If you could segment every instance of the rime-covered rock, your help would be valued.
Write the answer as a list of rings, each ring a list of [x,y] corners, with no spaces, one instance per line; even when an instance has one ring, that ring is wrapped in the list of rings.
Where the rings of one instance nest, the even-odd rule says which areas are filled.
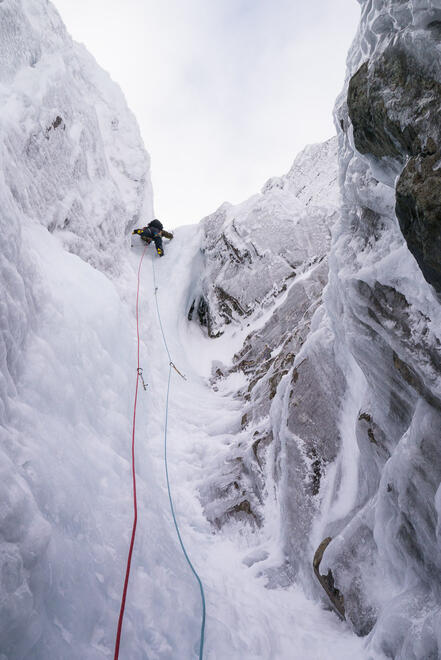
[[[355,146],[359,153],[389,160],[387,168],[400,173],[396,188],[396,212],[402,232],[426,279],[440,292],[441,282],[439,253],[441,248],[441,228],[439,170],[438,166],[441,156],[441,134],[438,117],[441,100],[440,68],[438,63],[436,21],[432,21],[424,27],[414,28],[415,38],[411,44],[408,36],[395,41],[385,38],[372,58],[364,63],[349,81],[347,103],[349,117],[351,121]],[[427,57],[432,52],[434,57]]]
[[[259,194],[236,206],[225,204],[198,227],[179,230],[155,277],[144,270],[142,284],[157,288],[169,347],[192,377],[173,386],[173,412],[170,416],[170,468],[180,524],[205,574],[209,623],[208,652],[228,657],[274,657],[282,647],[291,658],[290,605],[316,612],[317,625],[293,630],[306,658],[312,643],[322,651],[322,636],[360,650],[363,644],[305,600],[298,588],[332,606],[366,642],[366,657],[423,660],[440,656],[441,310],[439,300],[440,9],[438,0],[362,0],[362,22],[349,55],[346,85],[336,107],[339,176],[336,139],[304,149],[287,175],[270,179]],[[125,244],[130,224],[153,212],[148,160],[135,122],[119,90],[82,47],[72,42],[52,5],[44,0],[5,0],[0,3],[0,184],[2,249],[0,261],[0,656],[13,660],[104,658],[112,652],[132,514],[129,459],[136,328],[132,302],[138,263]],[[154,316],[153,296],[141,296],[141,356],[148,357],[145,376],[152,384],[140,405],[138,427],[148,429],[148,441],[137,446],[139,524],[122,646],[128,658],[191,656],[196,650],[200,623],[199,589],[174,537],[166,490],[158,476],[163,470],[163,407],[170,354],[157,349],[163,338]],[[217,355],[210,377],[197,368],[202,360]],[[277,592],[262,589],[266,587],[298,586]]]
[[[335,140],[331,140],[322,145],[314,145],[307,148],[297,158],[287,175],[269,180],[259,194],[236,206],[225,204],[203,221],[204,234],[202,244],[206,267],[197,304],[202,299],[210,337],[223,333],[226,324],[243,320],[259,309],[264,309],[286,290],[290,282],[325,255],[330,238],[330,226],[335,218],[338,201]]]
[[[225,467],[214,466],[201,493],[208,517],[219,525],[250,522],[256,534],[275,534],[278,540],[279,561],[259,558],[270,587],[300,581],[311,596],[321,596],[344,616],[358,635],[368,636],[367,652],[374,656],[421,660],[440,656],[440,515],[439,486],[441,478],[441,310],[439,300],[439,167],[440,41],[441,7],[438,2],[410,0],[379,3],[363,0],[360,28],[349,53],[346,84],[334,111],[338,131],[341,204],[318,203],[313,182],[331,171],[310,162],[289,181],[285,178],[270,180],[262,194],[237,207],[225,206],[204,221],[204,272],[196,301],[212,336],[227,332],[236,343],[239,329],[244,338],[230,365],[216,364],[212,381],[215,388],[231,388],[237,377],[236,397],[242,404],[242,423],[226,454]],[[265,229],[289,228],[289,217],[294,218],[290,235],[295,245],[276,236],[264,251]],[[326,226],[332,231],[332,243],[325,239],[325,230],[317,242],[317,231]],[[308,213],[314,220],[314,240],[308,242]],[[326,198],[333,199],[325,182]]]
[[[260,194],[237,206],[225,205],[203,221],[204,270],[190,316],[203,305],[204,315],[199,321],[207,324],[209,336],[215,337],[225,332],[243,332],[243,345],[235,354],[231,365],[215,365],[213,383],[218,388],[234,374],[242,376],[243,383],[236,395],[242,403],[241,431],[230,449],[230,457],[220,475],[214,472],[201,492],[208,517],[218,526],[232,519],[246,521],[258,526],[262,524],[264,503],[268,490],[267,477],[283,459],[284,478],[287,484],[297,483],[297,491],[288,485],[279,498],[301,498],[306,508],[304,516],[294,507],[286,507],[282,533],[291,542],[297,539],[297,554],[302,551],[318,500],[317,495],[323,470],[336,454],[339,440],[335,422],[334,400],[321,397],[320,424],[313,413],[317,399],[317,390],[341,387],[341,379],[328,370],[330,333],[327,341],[310,343],[309,353],[302,349],[311,331],[323,338],[328,332],[316,321],[312,331],[311,323],[322,302],[322,295],[327,279],[331,229],[338,216],[337,156],[335,139],[308,147],[296,158],[287,176],[269,179]],[[271,577],[274,583],[291,579],[280,575]],[[297,387],[298,378],[309,386]],[[319,366],[311,359],[313,355],[320,361]]]
[[[436,207],[440,85],[438,29],[441,13],[437,2],[391,1],[383,3],[363,2],[360,28],[349,55],[346,85],[336,107],[343,206],[342,217],[335,230],[330,259],[330,280],[325,305],[336,337],[335,360],[345,375],[347,395],[340,402],[346,437],[336,463],[337,473],[328,477],[323,494],[329,498],[327,509],[322,511],[315,528],[317,547],[322,538],[333,537],[323,554],[321,574],[331,570],[335,586],[344,598],[346,615],[359,635],[370,633],[370,649],[396,659],[439,657],[439,615],[439,487],[441,471],[439,440],[441,433],[441,312],[438,298],[430,283],[438,289],[439,211]]]

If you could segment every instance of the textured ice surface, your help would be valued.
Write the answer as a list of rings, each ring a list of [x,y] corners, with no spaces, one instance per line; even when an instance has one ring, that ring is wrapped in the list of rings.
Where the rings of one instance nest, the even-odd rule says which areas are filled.
[[[14,211],[24,217],[47,227],[50,232],[61,232],[61,239],[68,250],[80,255],[94,266],[109,269],[118,267],[110,253],[117,254],[129,225],[140,212],[142,202],[147,205],[143,212],[151,212],[151,200],[148,156],[143,148],[136,122],[128,109],[122,93],[82,46],[72,42],[53,6],[38,0],[8,0],[0,9],[0,74],[2,177],[4,215],[11,214],[7,223],[12,231]]]
[[[278,529],[284,559],[272,557],[267,561],[269,585],[290,584],[301,564],[301,556],[308,563],[308,534],[317,506],[321,475],[328,463],[335,457],[338,444],[336,395],[343,387],[341,375],[335,372],[330,325],[321,308],[323,290],[326,285],[331,232],[339,212],[336,140],[332,139],[323,144],[308,146],[296,159],[287,176],[269,179],[260,194],[237,206],[225,205],[203,221],[204,270],[192,315],[199,309],[199,320],[206,324],[211,337],[225,332],[237,347],[232,360],[214,365],[213,384],[223,392],[236,387],[236,396],[241,405],[241,417],[236,441],[231,443],[224,466],[215,466],[201,491],[207,517],[218,527],[235,521],[256,528],[265,526],[265,518],[277,511]]]
[[[363,2],[361,25],[349,55],[347,82],[336,108],[343,203],[342,221],[336,226],[330,258],[330,282],[325,301],[337,341],[334,353],[346,377],[347,396],[342,400],[344,430],[349,436],[339,456],[336,476],[331,474],[325,486],[329,504],[316,524],[317,542],[330,535],[335,537],[324,553],[321,573],[331,570],[336,584],[344,597],[347,616],[360,634],[371,632],[369,640],[372,652],[399,659],[439,657],[440,583],[439,485],[441,474],[441,456],[439,442],[441,435],[441,311],[438,298],[408,247],[395,213],[395,183],[408,157],[406,127],[417,126],[422,144],[430,136],[430,116],[421,124],[418,103],[396,112],[402,92],[399,75],[390,88],[378,72],[374,83],[386,100],[385,115],[400,122],[390,155],[384,155],[385,136],[377,131],[373,110],[364,129],[359,123],[360,113],[353,116],[359,130],[371,130],[371,142],[364,143],[362,155],[353,144],[358,144],[346,101],[349,81],[365,61],[372,72],[382,57],[383,70],[396,65],[398,48],[419,63],[421,80],[427,73],[427,66],[439,83],[439,41],[434,38],[433,28],[440,17],[440,2],[392,2]],[[351,487],[343,508],[339,503],[344,486]]]
[[[40,0],[22,2],[10,0],[0,3],[0,185],[2,245],[0,259],[0,656],[7,659],[92,658],[107,657],[113,645],[132,512],[128,447],[133,387],[134,330],[132,309],[123,305],[118,291],[133,291],[134,275],[127,257],[127,228],[136,214],[151,214],[152,202],[148,159],[135,122],[120,91],[83,48],[72,42],[52,5]],[[141,475],[149,472],[147,459],[140,468],[140,497],[145,510],[138,538],[154,537],[147,551],[135,558],[135,586],[150,583],[149,596],[159,604],[153,612],[143,601],[143,590],[132,589],[122,651],[132,658],[169,656],[177,641],[161,623],[165,602],[179,603],[178,591],[187,580],[186,607],[198,606],[190,577],[178,577],[183,565],[164,513],[167,502],[155,509],[148,504],[158,491],[152,474],[143,484]],[[179,635],[179,647],[188,657],[197,634],[183,607],[176,617],[176,629],[189,629],[189,636]],[[117,287],[108,278],[119,276]]]
[[[309,243],[308,232],[295,234],[305,224],[304,203],[321,197],[313,182],[323,182],[311,163],[293,177],[271,178],[261,194],[237,207],[225,206],[204,222],[207,271],[195,308],[213,336],[225,331],[235,342],[239,327],[246,336],[231,365],[215,364],[213,384],[221,390],[236,389],[243,413],[236,443],[231,444],[220,476],[216,465],[202,495],[212,501],[205,510],[215,525],[247,522],[266,531],[269,518],[279,531],[280,565],[270,555],[259,563],[271,586],[300,579],[310,595],[320,595],[311,578],[315,550],[321,576],[335,608],[343,602],[346,617],[358,635],[367,635],[371,657],[439,658],[440,564],[439,500],[441,416],[441,314],[435,268],[430,260],[440,238],[436,217],[438,183],[433,179],[433,213],[428,193],[417,184],[430,165],[437,172],[438,137],[439,33],[441,6],[439,2],[363,2],[360,28],[349,54],[347,81],[334,113],[339,136],[340,183],[343,195],[340,217],[338,203],[329,258],[330,276],[321,305],[321,291],[326,281],[326,270],[309,271],[306,257],[317,251],[316,232],[333,206],[327,181],[323,187],[324,208]],[[285,239],[291,216],[296,247]],[[301,309],[312,309],[303,328],[297,314]],[[268,254],[262,248],[266,228],[277,237],[267,241]],[[353,87],[351,115],[346,100],[351,79]],[[410,158],[415,160],[404,179],[401,175]],[[365,93],[365,62],[370,89]],[[398,219],[395,210],[399,193],[401,197]],[[309,288],[302,291],[305,272]],[[291,249],[300,257],[291,261]],[[352,76],[361,70],[358,83]]]
[[[307,147],[296,159],[289,173],[283,177],[270,179],[263,188],[261,193],[236,206],[225,204],[203,221],[204,233],[202,248],[205,255],[206,270],[201,285],[201,293],[209,334],[214,337],[223,331],[224,325],[248,316],[257,309],[264,309],[282,292],[286,290],[289,282],[325,255],[330,238],[330,227],[337,213],[338,197],[335,139],[324,144]],[[200,300],[196,299],[196,305],[202,305]]]

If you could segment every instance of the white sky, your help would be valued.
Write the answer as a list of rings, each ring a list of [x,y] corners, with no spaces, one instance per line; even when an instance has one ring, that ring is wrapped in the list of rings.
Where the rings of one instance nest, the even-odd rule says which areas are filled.
[[[84,43],[97,60],[121,86],[138,120],[146,147],[151,156],[156,215],[167,227],[196,222],[227,200],[236,203],[257,192],[269,177],[283,174],[289,169],[296,154],[307,144],[324,140],[333,135],[332,107],[344,81],[346,54],[357,27],[360,7],[355,0],[53,0],[74,39]]]

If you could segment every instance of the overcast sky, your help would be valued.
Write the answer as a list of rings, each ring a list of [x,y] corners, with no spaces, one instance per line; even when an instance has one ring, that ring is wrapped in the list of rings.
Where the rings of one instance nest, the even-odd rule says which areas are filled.
[[[258,191],[269,177],[283,174],[288,170],[296,154],[307,144],[324,140],[333,135],[332,108],[344,80],[346,54],[357,27],[360,6],[354,0],[105,0],[53,0],[74,39],[85,44],[98,61],[122,87],[131,108],[136,114],[146,147],[151,156],[156,215],[169,227],[195,222],[216,209],[223,201],[240,202]]]

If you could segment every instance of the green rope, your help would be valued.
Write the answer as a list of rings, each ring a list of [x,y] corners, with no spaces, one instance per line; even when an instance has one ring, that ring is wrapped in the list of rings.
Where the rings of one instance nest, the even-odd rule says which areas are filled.
[[[167,451],[167,441],[168,421],[169,401],[172,367],[185,379],[185,378],[176,368],[172,361],[162,324],[158,301],[157,292],[156,276],[153,258],[152,263],[154,287],[154,292],[158,319],[162,335],[163,341],[169,360],[169,367],[166,400],[165,420],[164,441],[164,457],[167,487],[170,507],[174,524],[180,545],[185,558],[191,570],[197,581],[199,586],[202,604],[202,615],[199,654],[199,660],[202,660],[203,654],[205,633],[206,607],[205,596],[202,582],[190,559],[183,542],[175,513],[171,491],[168,468]]]

